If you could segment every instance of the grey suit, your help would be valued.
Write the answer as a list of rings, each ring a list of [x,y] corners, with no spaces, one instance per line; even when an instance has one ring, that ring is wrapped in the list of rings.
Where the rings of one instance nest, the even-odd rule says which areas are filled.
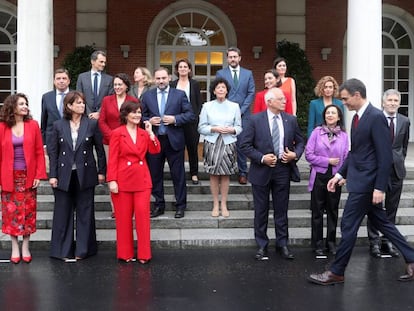
[[[113,94],[113,77],[105,73],[101,72],[101,78],[98,95],[97,101],[97,105],[95,107],[95,100],[94,95],[91,74],[91,70],[86,72],[82,73],[78,76],[77,82],[76,89],[84,94],[86,102],[86,113],[89,114],[95,112],[100,111],[101,103],[103,98],[108,95]]]
[[[409,138],[410,124],[408,117],[398,113],[396,117],[396,126],[395,137],[392,146],[392,154],[393,160],[389,182],[389,187],[386,192],[385,207],[388,219],[395,224],[396,215],[402,191],[403,181],[406,175],[405,160],[407,154],[407,150]],[[370,243],[379,243],[379,232],[368,220],[368,232]]]

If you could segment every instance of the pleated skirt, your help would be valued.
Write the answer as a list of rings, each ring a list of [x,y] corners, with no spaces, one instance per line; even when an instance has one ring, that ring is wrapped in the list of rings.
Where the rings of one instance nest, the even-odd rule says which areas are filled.
[[[230,175],[237,174],[238,170],[237,163],[237,152],[236,143],[225,144],[223,140],[222,135],[220,135],[215,143],[204,141],[203,153],[204,159],[204,164],[205,172],[212,175]]]

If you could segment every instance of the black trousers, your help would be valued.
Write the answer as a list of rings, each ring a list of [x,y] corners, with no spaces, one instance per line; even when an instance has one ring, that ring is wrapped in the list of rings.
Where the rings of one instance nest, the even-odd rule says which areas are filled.
[[[183,126],[185,139],[185,144],[187,149],[188,157],[189,161],[190,173],[191,176],[198,175],[198,164],[199,160],[198,153],[198,148],[199,140],[200,136],[197,129],[198,125],[197,121],[192,123],[188,123]]]
[[[335,244],[336,240],[336,232],[338,217],[338,209],[341,193],[341,187],[337,187],[335,192],[329,192],[327,189],[327,184],[332,175],[331,167],[329,167],[328,171],[324,174],[317,173],[311,195],[311,210],[312,214],[311,223],[312,227],[311,238],[311,243],[314,248],[319,248],[323,246],[323,218],[324,212],[326,212],[327,218],[327,224],[326,245],[331,242]]]
[[[55,188],[53,189],[55,198],[50,255],[51,257],[60,258],[72,258],[76,256],[83,258],[93,255],[97,253],[97,249],[96,232],[94,210],[94,187],[89,188],[81,191],[76,170],[72,170],[69,190],[65,191]],[[76,209],[76,245],[74,241],[74,215]]]

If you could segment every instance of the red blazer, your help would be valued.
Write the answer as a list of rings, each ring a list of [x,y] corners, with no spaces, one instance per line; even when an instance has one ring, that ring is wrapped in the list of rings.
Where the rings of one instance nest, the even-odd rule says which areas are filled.
[[[118,184],[119,191],[129,192],[140,191],[152,188],[152,182],[150,172],[147,164],[146,157],[147,152],[154,154],[161,152],[161,146],[156,136],[154,141],[151,140],[147,132],[141,128],[137,128],[136,144],[134,144],[124,124],[113,131],[110,139],[109,148],[109,156],[107,170],[107,181],[116,181]]]
[[[27,189],[32,187],[34,179],[47,179],[42,137],[38,123],[34,120],[24,121],[24,134],[23,147],[27,173],[26,188]],[[14,159],[14,150],[12,142],[12,131],[4,122],[0,122],[0,138],[1,142],[0,155],[0,185],[3,191],[10,192],[14,191],[13,169]]]
[[[104,97],[102,101],[99,119],[98,120],[99,127],[103,135],[103,142],[106,146],[109,144],[110,137],[113,130],[120,126],[119,111],[117,101],[115,93],[114,95],[109,95]],[[129,101],[138,102],[138,100],[134,97],[127,94],[125,101]]]
[[[253,106],[253,114],[260,113],[258,112],[264,111],[268,108],[267,107],[265,100],[265,95],[268,90],[269,89],[264,89],[266,90],[261,91],[256,94],[255,100]],[[285,108],[285,112],[292,114],[292,110],[291,97],[287,96],[287,94],[282,90],[285,96],[286,100]]]

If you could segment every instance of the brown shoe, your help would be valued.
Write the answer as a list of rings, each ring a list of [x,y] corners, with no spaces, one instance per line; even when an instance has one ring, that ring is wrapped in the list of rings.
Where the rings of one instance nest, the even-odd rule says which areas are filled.
[[[407,272],[406,274],[399,277],[399,281],[407,282],[408,281],[413,281],[414,279],[414,263],[411,263],[407,264],[406,272]]]
[[[308,281],[309,281],[315,284],[322,285],[332,285],[342,283],[344,282],[344,276],[337,275],[333,273],[330,271],[326,271],[320,274],[312,274],[308,277]]]
[[[246,183],[247,185],[247,180],[246,176],[241,176],[243,175],[239,176],[239,180],[238,178],[239,184],[245,185]]]

